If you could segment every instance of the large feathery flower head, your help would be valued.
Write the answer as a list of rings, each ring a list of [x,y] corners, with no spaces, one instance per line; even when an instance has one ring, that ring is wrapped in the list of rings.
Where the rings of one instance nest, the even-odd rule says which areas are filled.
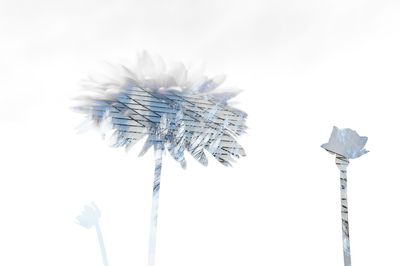
[[[114,131],[112,139],[114,147],[124,147],[128,150],[146,135],[147,139],[140,154],[141,156],[152,147],[163,150],[168,150],[172,157],[185,168],[186,162],[184,155],[185,150],[201,163],[206,166],[208,161],[204,151],[209,151],[221,164],[228,165],[235,159],[245,155],[244,150],[235,139],[246,131],[245,121],[247,114],[229,105],[228,101],[239,93],[218,88],[225,80],[224,76],[209,78],[201,73],[197,73],[180,62],[168,67],[160,57],[151,57],[145,52],[138,55],[136,64],[132,69],[120,65],[119,72],[114,79],[101,82],[91,79],[86,82],[85,86],[87,94],[78,98],[79,102],[75,109],[87,115],[87,121],[96,127],[101,128],[106,124]]]

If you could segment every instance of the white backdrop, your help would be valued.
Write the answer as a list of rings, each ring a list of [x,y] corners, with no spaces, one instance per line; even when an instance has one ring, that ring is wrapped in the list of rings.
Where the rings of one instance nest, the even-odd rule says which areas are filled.
[[[187,63],[205,63],[208,75],[225,73],[228,77],[226,84],[245,90],[237,98],[238,106],[248,113],[248,134],[239,139],[249,155],[228,169],[213,160],[206,169],[191,159],[185,171],[168,156],[162,170],[157,258],[158,266],[288,265],[331,266],[342,265],[339,176],[333,157],[320,147],[329,137],[333,125],[352,128],[369,137],[367,145],[370,153],[350,163],[348,184],[352,257],[354,266],[400,266],[400,172],[398,160],[400,128],[399,82],[400,58],[400,7],[398,1],[327,0],[321,1],[270,0],[224,1],[100,1],[0,0],[0,9],[0,265],[78,265],[101,265],[101,258],[94,230],[87,230],[74,223],[84,204],[94,201],[102,211],[101,225],[111,266],[146,265],[148,233],[154,162],[152,153],[138,159],[139,145],[130,153],[108,147],[96,132],[77,135],[75,129],[84,117],[71,111],[71,98],[79,93],[80,81],[107,63],[130,63],[143,48],[170,61],[181,60]]]

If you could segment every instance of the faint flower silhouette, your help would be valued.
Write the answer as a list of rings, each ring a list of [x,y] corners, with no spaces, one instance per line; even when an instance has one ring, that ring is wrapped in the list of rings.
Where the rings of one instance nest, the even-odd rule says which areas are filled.
[[[92,79],[86,84],[87,94],[78,98],[81,102],[77,105],[76,110],[86,114],[88,123],[100,129],[107,128],[103,125],[107,120],[114,132],[112,138],[114,147],[124,147],[127,151],[143,137],[147,137],[139,156],[144,154],[153,146],[155,157],[155,164],[149,252],[149,266],[153,266],[155,262],[156,231],[162,157],[166,150],[184,169],[186,166],[185,151],[189,152],[197,161],[206,166],[208,161],[205,151],[209,153],[225,166],[230,166],[234,159],[245,155],[244,149],[240,146],[236,139],[245,132],[246,127],[245,122],[247,114],[229,105],[228,101],[239,93],[237,91],[217,89],[224,80],[224,76],[209,78],[204,75],[186,67],[181,62],[168,68],[161,58],[157,57],[152,58],[145,52],[139,55],[136,66],[131,69],[121,66],[120,73],[113,79],[103,82],[96,81]]]
[[[350,247],[348,214],[347,193],[347,167],[349,163],[349,159],[357,158],[368,152],[364,147],[368,139],[369,138],[359,136],[356,131],[347,128],[343,129],[338,129],[335,125],[328,143],[322,145],[320,146],[329,152],[335,154],[336,164],[340,171],[341,207],[342,229],[344,264],[346,266],[351,266],[351,258]]]
[[[87,205],[84,206],[84,210],[83,211],[80,215],[76,217],[77,221],[76,223],[88,229],[95,227],[102,256],[103,264],[104,266],[108,266],[108,262],[105,247],[104,242],[99,223],[100,213],[100,211],[96,205],[92,202],[91,206]]]

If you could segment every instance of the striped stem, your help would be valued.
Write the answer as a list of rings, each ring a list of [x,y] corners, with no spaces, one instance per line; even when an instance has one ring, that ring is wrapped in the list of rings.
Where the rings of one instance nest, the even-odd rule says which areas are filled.
[[[336,154],[336,164],[340,171],[340,180],[341,202],[341,207],[342,229],[343,250],[344,260],[344,266],[351,266],[351,257],[350,248],[349,229],[348,212],[347,195],[347,167],[349,163],[348,159],[340,155]]]
[[[155,170],[154,174],[153,193],[152,203],[151,216],[150,228],[149,245],[148,262],[148,266],[155,266],[155,255],[156,243],[157,225],[158,209],[159,199],[160,179],[162,162],[162,158],[163,148],[156,144],[154,147],[155,151]]]

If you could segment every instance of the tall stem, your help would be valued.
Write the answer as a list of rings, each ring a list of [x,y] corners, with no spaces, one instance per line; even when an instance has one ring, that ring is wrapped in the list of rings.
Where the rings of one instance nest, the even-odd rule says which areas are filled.
[[[149,247],[148,262],[148,266],[155,266],[155,256],[156,242],[157,224],[158,210],[159,198],[160,180],[162,161],[162,157],[163,149],[159,145],[155,145],[155,170],[154,174],[153,193],[152,203],[151,216],[150,230]]]
[[[95,226],[98,239],[98,240],[100,247],[101,252],[104,266],[108,266],[108,262],[106,252],[104,243],[99,223],[98,222]]]
[[[340,179],[341,201],[341,207],[342,229],[343,248],[344,262],[344,266],[351,266],[351,257],[350,248],[349,229],[348,212],[347,195],[347,167],[349,163],[348,159],[340,155],[336,155],[336,164],[340,171]]]

